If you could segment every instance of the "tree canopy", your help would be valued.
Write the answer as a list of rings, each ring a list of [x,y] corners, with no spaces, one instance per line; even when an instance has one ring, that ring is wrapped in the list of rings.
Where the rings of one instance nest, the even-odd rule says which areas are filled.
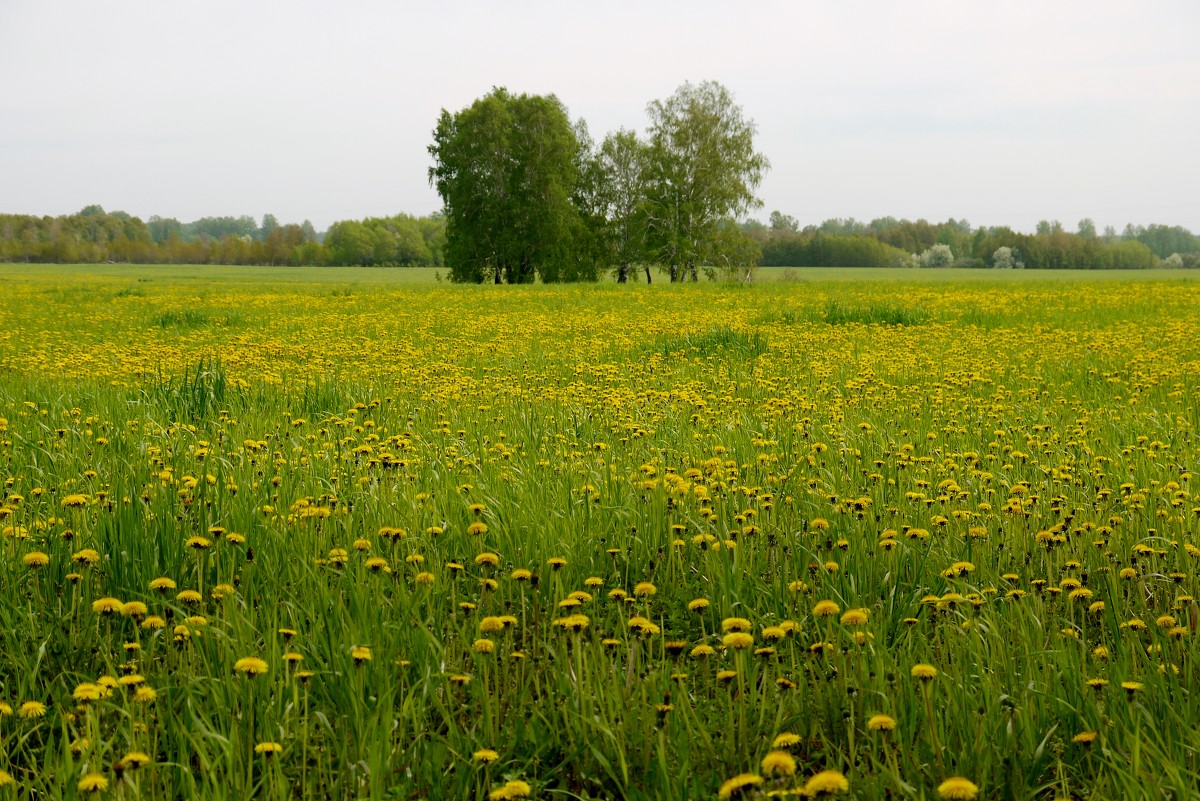
[[[579,212],[572,200],[578,178],[579,141],[565,108],[554,96],[514,95],[498,87],[455,115],[443,109],[429,151],[434,160],[428,176],[443,199],[447,225],[445,254],[453,281],[526,283],[539,275],[546,281],[569,279],[577,264],[570,258],[572,241],[580,226]]]
[[[745,117],[727,89],[714,81],[683,85],[670,98],[648,104],[649,124],[645,140],[627,129],[611,133],[596,148],[582,122],[573,124],[556,96],[514,95],[500,87],[455,114],[443,109],[429,151],[435,161],[428,174],[443,200],[447,226],[446,260],[453,280],[473,282],[591,280],[610,267],[623,282],[636,264],[644,267],[649,282],[651,263],[666,269],[672,280],[696,279],[701,264],[735,274],[758,263],[758,245],[739,231],[735,220],[760,203],[754,194],[769,164],[754,148],[755,125]]]
[[[722,223],[742,217],[749,209],[762,205],[755,192],[770,164],[754,147],[755,124],[746,118],[728,90],[719,83],[709,81],[696,85],[685,83],[668,100],[651,102],[647,109],[650,118],[647,201],[651,242],[658,260],[668,267],[672,280],[688,277],[696,280],[698,264],[719,262],[735,254],[742,245],[723,228]]]

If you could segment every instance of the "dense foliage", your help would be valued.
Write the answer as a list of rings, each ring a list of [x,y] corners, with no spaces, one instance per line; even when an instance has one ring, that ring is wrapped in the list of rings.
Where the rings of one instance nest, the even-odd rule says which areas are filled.
[[[39,263],[94,263],[109,262],[155,264],[304,265],[440,266],[443,262],[444,222],[439,215],[418,218],[408,215],[334,223],[322,239],[307,220],[300,224],[279,224],[274,215],[266,214],[260,226],[250,217],[207,217],[185,225],[174,219],[152,216],[147,223],[122,211],[107,212],[94,204],[76,214],[56,217],[0,214],[0,261]]]
[[[851,219],[834,219],[801,230],[792,217],[774,211],[769,225],[753,220],[742,223],[741,231],[762,245],[762,266],[869,266],[874,267],[931,266],[924,256],[940,245],[949,248],[955,265],[973,267],[995,267],[994,256],[1000,248],[1009,248],[1015,262],[1029,269],[1145,269],[1159,266],[1200,267],[1200,239],[1185,228],[1154,225],[1147,227],[1128,226],[1120,236],[1112,228],[1099,237],[1089,219],[1080,221],[1079,233],[1066,232],[1058,222],[1043,221],[1033,234],[1017,232],[1007,227],[971,227],[966,221],[953,219],[940,223],[883,218],[864,223]],[[1163,265],[1175,253],[1177,257]]]
[[[727,89],[715,82],[682,85],[669,99],[650,103],[647,139],[625,130],[610,134],[597,149],[582,121],[572,125],[565,108],[555,96],[513,95],[500,87],[454,115],[443,109],[429,150],[434,162],[428,176],[442,197],[447,221],[447,261],[453,281],[511,283],[593,280],[612,270],[620,283],[626,281],[635,265],[644,266],[647,281],[651,281],[650,264],[664,269],[673,281],[698,280],[701,264],[731,276],[747,272],[757,262],[758,247],[731,222],[759,203],[754,193],[769,163],[753,149],[754,123],[744,118]]]
[[[454,115],[443,109],[429,150],[434,162],[428,175],[444,201],[446,220],[446,256],[452,280],[462,282],[529,283],[540,277],[544,282],[596,277],[576,273],[589,262],[576,258],[575,239],[582,222],[572,199],[579,176],[580,143],[566,110],[554,96],[513,95],[500,87]]]
[[[1200,503],[1193,473],[1200,462],[1200,285],[1143,273],[1034,274],[1029,271],[814,271],[805,285],[673,287],[418,286],[416,270],[81,267],[0,268],[0,595],[0,798],[644,799],[819,797],[1012,800],[1193,798],[1200,781],[1195,732],[1200,715]]]

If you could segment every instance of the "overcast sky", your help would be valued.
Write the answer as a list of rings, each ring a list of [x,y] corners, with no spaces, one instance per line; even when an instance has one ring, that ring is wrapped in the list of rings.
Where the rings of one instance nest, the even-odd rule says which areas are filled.
[[[758,124],[758,145],[773,165],[761,187],[762,218],[777,208],[807,224],[831,217],[967,218],[971,223],[1033,228],[1039,219],[1061,219],[1071,231],[1087,215],[1100,226],[1158,222],[1200,227],[1200,1],[1109,0],[824,2],[621,2],[289,2],[0,0],[0,212],[63,214],[93,203],[143,216],[276,215],[283,223],[309,219],[320,229],[337,219],[435,211],[441,203],[427,181],[430,136],[441,108],[458,110],[498,85],[516,92],[554,93],[600,137],[619,126],[644,130],[646,104],[688,81],[719,80]]]

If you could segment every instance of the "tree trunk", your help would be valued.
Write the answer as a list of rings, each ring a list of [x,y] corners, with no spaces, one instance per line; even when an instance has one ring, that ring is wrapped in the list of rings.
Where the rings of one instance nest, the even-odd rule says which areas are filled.
[[[646,279],[648,285],[652,283],[651,272],[649,265],[646,265],[644,268]]]
[[[497,286],[502,283],[502,271],[501,266],[497,265],[494,272],[494,282]]]
[[[690,277],[693,282],[698,282],[698,271],[696,263],[689,263],[687,267],[687,273]]]
[[[678,281],[680,277],[679,272],[679,266],[675,264],[671,264],[669,268],[669,272],[670,282],[674,283]]]
[[[622,263],[619,268],[618,275],[618,283],[622,284],[627,283],[630,267],[628,263]]]

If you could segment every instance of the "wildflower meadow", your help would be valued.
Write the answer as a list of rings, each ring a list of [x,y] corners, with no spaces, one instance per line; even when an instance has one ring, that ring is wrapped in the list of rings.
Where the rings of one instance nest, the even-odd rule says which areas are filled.
[[[1200,672],[1196,643],[1200,581],[1200,281],[1186,272],[1099,273],[802,269],[747,285],[448,286],[424,270],[4,265],[0,275],[0,799],[678,799],[800,797],[883,799],[1188,799],[1200,796]]]

